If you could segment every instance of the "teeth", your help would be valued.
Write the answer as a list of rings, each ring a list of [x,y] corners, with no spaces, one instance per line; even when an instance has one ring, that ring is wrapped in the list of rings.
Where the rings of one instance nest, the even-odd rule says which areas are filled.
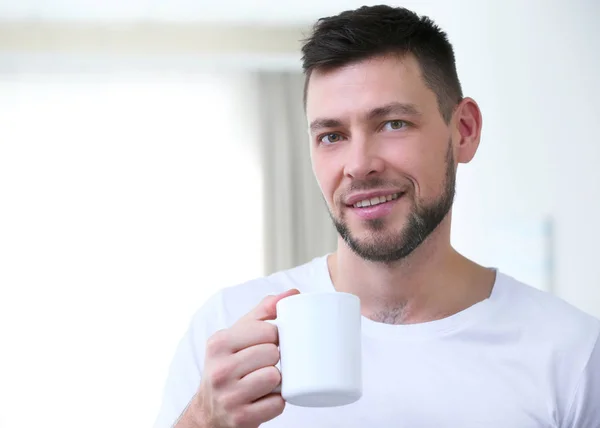
[[[366,199],[358,202],[353,205],[356,208],[366,207],[376,205],[393,200],[397,199],[399,197],[399,193],[394,193],[396,194],[391,194],[386,196],[374,197],[370,199]]]

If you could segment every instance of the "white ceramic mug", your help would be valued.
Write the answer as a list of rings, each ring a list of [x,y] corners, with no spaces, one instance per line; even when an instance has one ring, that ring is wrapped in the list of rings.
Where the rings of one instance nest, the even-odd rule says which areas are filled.
[[[359,298],[351,294],[339,292],[317,292],[289,296],[277,302],[277,319],[269,322],[277,326],[279,337],[280,361],[278,365],[282,375],[281,392],[283,398],[290,404],[307,407],[331,407],[349,404],[358,400],[362,394],[361,319]]]

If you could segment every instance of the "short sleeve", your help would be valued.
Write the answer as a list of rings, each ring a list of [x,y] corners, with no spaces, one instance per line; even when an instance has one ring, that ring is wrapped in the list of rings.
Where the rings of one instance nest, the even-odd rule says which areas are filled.
[[[571,403],[561,428],[600,428],[600,339],[597,337],[593,350],[580,378],[571,401]]]

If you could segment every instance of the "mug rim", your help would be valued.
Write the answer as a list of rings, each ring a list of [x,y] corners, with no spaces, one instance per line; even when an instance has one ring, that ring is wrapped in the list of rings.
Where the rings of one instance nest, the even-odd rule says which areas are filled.
[[[310,298],[310,297],[326,295],[338,296],[344,298],[349,298],[360,301],[360,299],[357,295],[350,293],[346,292],[334,291],[324,291],[320,290],[320,291],[309,292],[305,292],[286,297],[278,301],[276,307],[282,302],[293,299],[293,300],[297,300],[305,298]]]

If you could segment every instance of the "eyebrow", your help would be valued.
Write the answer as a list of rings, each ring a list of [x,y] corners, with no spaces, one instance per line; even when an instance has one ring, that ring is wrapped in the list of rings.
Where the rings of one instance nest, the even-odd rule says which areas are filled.
[[[365,116],[370,120],[395,114],[407,115],[412,116],[420,116],[420,112],[416,106],[416,105],[408,103],[393,102],[373,109]]]
[[[371,120],[396,114],[405,115],[416,117],[421,115],[421,113],[417,107],[413,104],[407,103],[393,102],[370,110],[365,116],[367,120]],[[321,129],[338,127],[342,126],[342,122],[340,120],[331,118],[320,118],[311,122],[309,130],[313,133]]]

